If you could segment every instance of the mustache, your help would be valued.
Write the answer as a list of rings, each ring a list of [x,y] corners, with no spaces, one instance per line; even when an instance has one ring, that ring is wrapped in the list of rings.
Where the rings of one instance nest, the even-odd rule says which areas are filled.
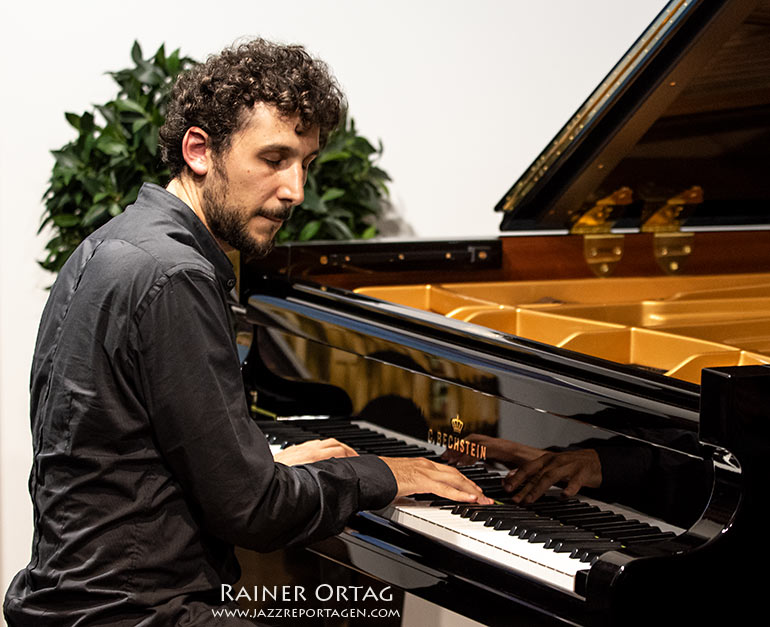
[[[275,220],[287,221],[291,215],[292,210],[290,206],[286,208],[279,209],[273,210],[268,210],[263,208],[256,211],[255,215],[264,217]]]

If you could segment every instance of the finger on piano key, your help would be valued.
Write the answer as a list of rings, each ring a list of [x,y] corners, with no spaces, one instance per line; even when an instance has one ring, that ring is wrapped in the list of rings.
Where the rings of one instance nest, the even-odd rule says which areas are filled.
[[[493,503],[492,499],[485,497],[480,487],[458,472],[456,468],[433,462],[423,458],[402,458],[380,457],[388,465],[396,480],[398,487],[398,496],[403,496],[415,493],[431,492],[440,497],[453,499],[459,501],[489,504]]]

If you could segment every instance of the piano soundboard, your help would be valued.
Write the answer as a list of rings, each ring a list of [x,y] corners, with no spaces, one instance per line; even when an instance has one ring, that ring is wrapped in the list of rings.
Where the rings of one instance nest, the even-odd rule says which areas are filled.
[[[621,551],[627,547],[664,541],[679,535],[684,530],[617,504],[609,504],[582,496],[575,498],[562,497],[559,488],[553,488],[533,504],[516,504],[502,486],[503,472],[481,463],[457,467],[460,472],[478,484],[495,503],[491,506],[455,502],[427,494],[415,495],[397,500],[376,514],[396,524],[460,552],[505,568],[579,598],[583,598],[588,570],[600,555],[609,551]],[[274,453],[288,446],[317,438],[334,438],[354,448],[358,453],[397,457],[424,457],[443,464],[441,447],[362,421],[304,416],[299,416],[272,421],[257,421]]]

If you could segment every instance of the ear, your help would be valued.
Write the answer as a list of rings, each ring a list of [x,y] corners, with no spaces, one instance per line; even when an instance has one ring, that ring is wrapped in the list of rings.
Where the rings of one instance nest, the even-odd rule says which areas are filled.
[[[187,129],[182,141],[182,154],[185,161],[194,174],[202,177],[208,173],[211,163],[211,154],[209,148],[209,136],[205,131],[198,127],[193,126]]]

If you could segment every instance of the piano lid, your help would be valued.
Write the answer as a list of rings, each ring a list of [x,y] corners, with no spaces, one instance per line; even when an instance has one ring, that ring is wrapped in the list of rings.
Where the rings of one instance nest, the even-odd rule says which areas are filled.
[[[770,76],[770,0],[674,0],[670,2],[494,209],[504,212],[501,231],[566,230],[573,232],[686,230],[728,225],[739,228],[770,223]]]

